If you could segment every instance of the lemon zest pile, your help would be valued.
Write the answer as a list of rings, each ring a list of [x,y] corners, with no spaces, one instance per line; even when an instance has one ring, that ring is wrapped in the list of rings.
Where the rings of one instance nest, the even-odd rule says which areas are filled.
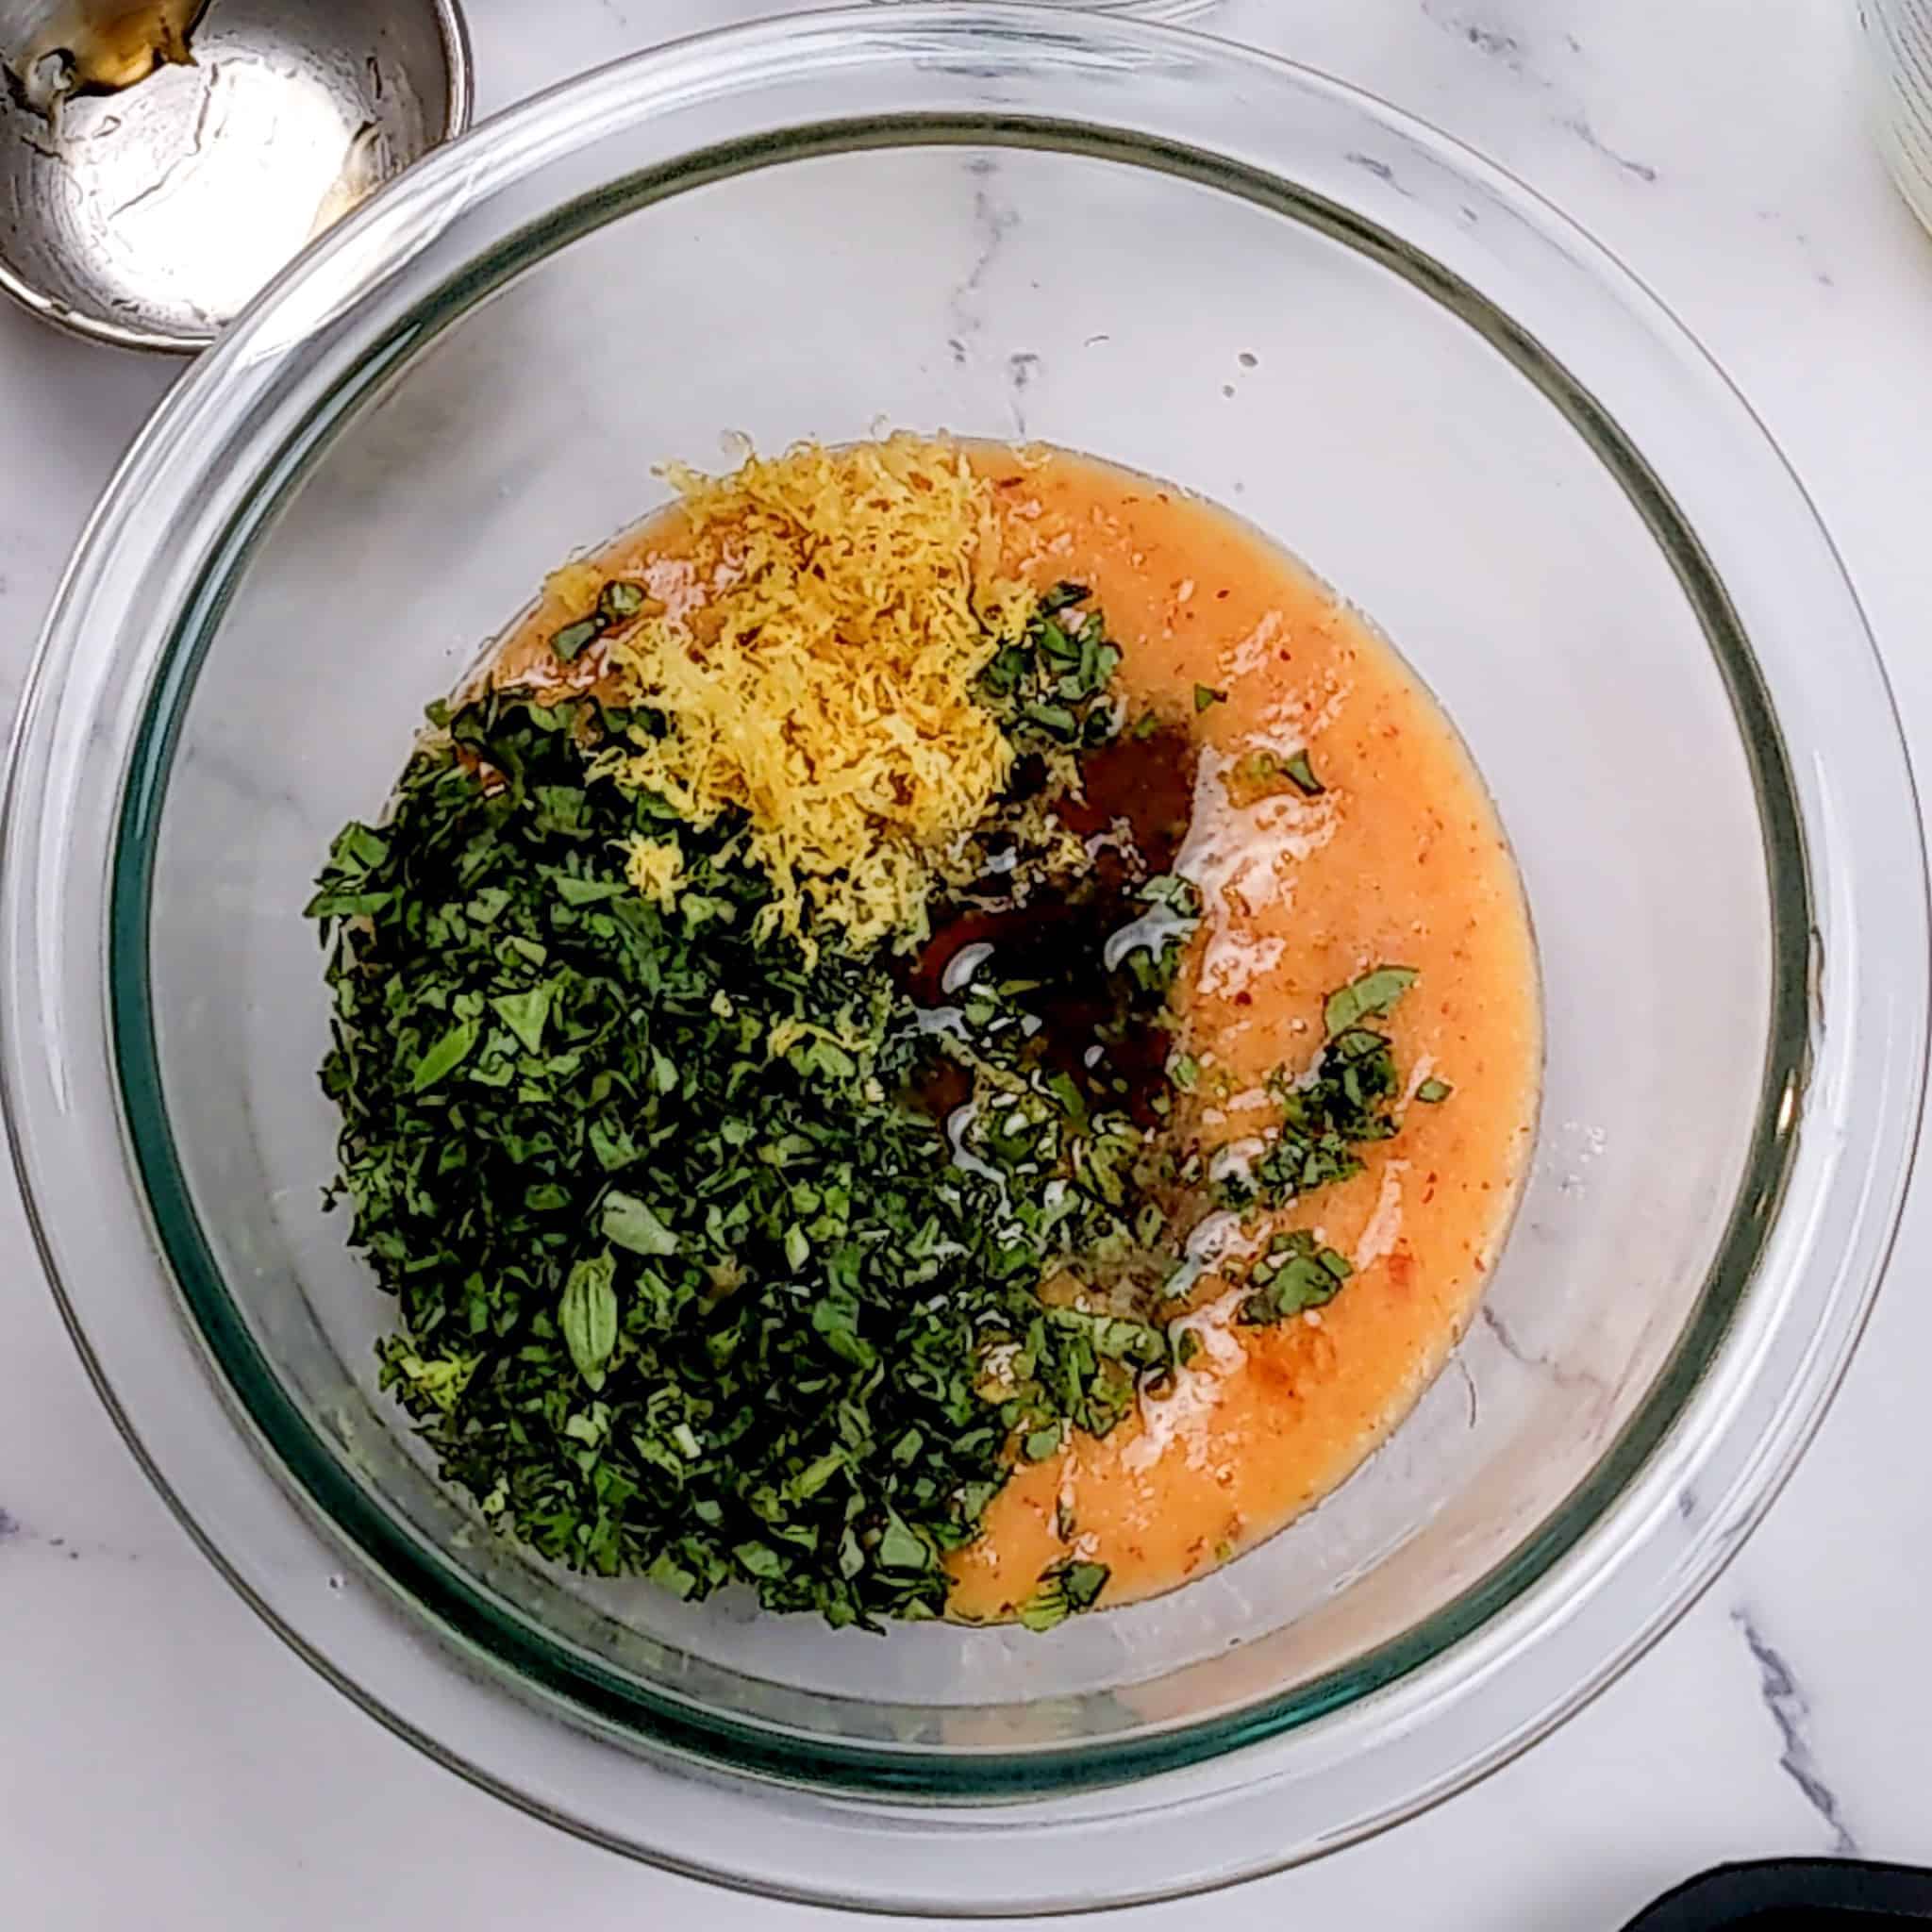
[[[924,933],[926,901],[949,857],[1007,786],[1013,750],[976,682],[998,647],[1023,634],[1033,593],[1001,575],[993,492],[955,445],[902,435],[837,450],[805,442],[772,459],[752,457],[722,479],[671,469],[689,530],[693,581],[711,588],[690,608],[649,617],[609,643],[609,663],[622,702],[660,712],[666,735],[638,741],[621,768],[625,783],[658,793],[676,814],[703,825],[734,808],[746,815],[745,858],[767,874],[774,891],[759,936],[783,929],[813,951],[826,937],[855,952],[889,939],[909,944]],[[660,904],[675,901],[675,846],[641,841],[630,856],[630,881]]]

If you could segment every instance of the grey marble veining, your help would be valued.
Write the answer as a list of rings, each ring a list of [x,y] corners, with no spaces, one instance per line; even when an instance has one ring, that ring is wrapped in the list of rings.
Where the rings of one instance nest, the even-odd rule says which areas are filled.
[[[1522,1343],[1503,1315],[1494,1307],[1485,1303],[1478,1310],[1478,1324],[1503,1352],[1523,1368],[1549,1379],[1556,1387],[1571,1391],[1587,1391],[1600,1397],[1607,1392],[1600,1378],[1586,1368],[1561,1364]]]
[[[1846,1820],[1842,1804],[1820,1763],[1809,1740],[1809,1703],[1786,1657],[1769,1641],[1752,1609],[1740,1604],[1731,1611],[1731,1620],[1758,1672],[1761,1699],[1777,1735],[1780,1765],[1829,1834],[1828,1850],[1839,1856],[1857,1857],[1860,1847]]]
[[[1656,164],[1626,152],[1601,134],[1582,95],[1591,71],[1583,43],[1574,32],[1555,30],[1549,9],[1542,9],[1525,25],[1495,9],[1475,10],[1443,4],[1443,0],[1423,0],[1422,13],[1441,30],[1461,41],[1475,57],[1499,68],[1542,98],[1542,109],[1552,126],[1572,136],[1620,172],[1645,184],[1656,184],[1659,174]]]
[[[1016,209],[999,195],[999,167],[996,159],[987,155],[972,155],[961,164],[970,193],[972,252],[963,274],[950,294],[948,308],[953,332],[947,344],[956,363],[963,367],[972,359],[986,325],[985,286],[1019,217]]]

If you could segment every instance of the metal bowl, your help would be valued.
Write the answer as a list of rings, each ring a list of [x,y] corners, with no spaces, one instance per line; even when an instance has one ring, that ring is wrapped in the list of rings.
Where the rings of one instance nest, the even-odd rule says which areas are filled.
[[[0,0],[0,287],[46,318],[77,333],[128,347],[196,353],[310,240],[391,175],[468,125],[473,99],[468,38],[456,0]]]

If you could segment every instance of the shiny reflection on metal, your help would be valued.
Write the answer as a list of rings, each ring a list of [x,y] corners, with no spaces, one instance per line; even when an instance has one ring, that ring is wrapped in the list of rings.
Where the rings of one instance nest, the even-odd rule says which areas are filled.
[[[456,0],[208,0],[201,7],[165,0],[0,0],[0,287],[41,315],[75,332],[126,347],[196,353],[309,241],[394,174],[469,125],[473,82],[467,35]]]

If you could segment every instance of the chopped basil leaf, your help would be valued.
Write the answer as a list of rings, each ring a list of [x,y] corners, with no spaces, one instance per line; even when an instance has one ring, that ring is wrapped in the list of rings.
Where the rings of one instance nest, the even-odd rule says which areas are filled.
[[[660,820],[593,763],[621,722],[590,698],[543,707],[500,692],[454,710],[407,771],[387,827],[353,829],[338,843],[319,893],[339,1027],[324,1082],[343,1114],[341,1197],[355,1211],[354,1238],[397,1301],[400,1330],[382,1344],[382,1379],[416,1418],[446,1478],[544,1557],[598,1574],[641,1574],[690,1599],[743,1580],[774,1609],[814,1610],[837,1625],[938,1613],[950,1585],[938,1554],[972,1541],[1018,1449],[1052,1454],[1072,1428],[1103,1432],[1131,1411],[1141,1381],[1169,1363],[1165,1329],[1151,1322],[1041,1306],[1037,1286],[1070,1252],[1173,1235],[1146,1219],[1131,1175],[1139,1139],[1091,1096],[1028,1074],[1012,1114],[986,1121],[985,1174],[955,1165],[941,1126],[903,1097],[938,1052],[883,960],[755,938],[769,885],[729,857],[736,826],[679,827],[689,891],[722,908],[696,929],[630,890],[621,869],[628,840]],[[1018,995],[989,985],[972,1051],[1019,1063]],[[1103,625],[1058,625],[1097,680]],[[1092,705],[1066,699],[1084,737],[1113,710],[1097,685]],[[996,1342],[1021,1366],[995,1390],[981,1366]],[[779,1025],[796,1036],[775,1058],[767,1044]]]
[[[1361,1171],[1356,1147],[1392,1137],[1399,1125],[1392,1108],[1401,1089],[1389,1039],[1370,1028],[1354,1026],[1327,1041],[1310,1075],[1297,1080],[1281,1069],[1267,1084],[1279,1114],[1258,1138],[1258,1153],[1215,1174],[1215,1191],[1221,1206],[1241,1212],[1257,1206],[1271,1210]],[[1330,995],[1331,1009],[1341,994]]]
[[[605,1199],[601,1225],[604,1238],[631,1252],[653,1257],[676,1253],[678,1241],[647,1204],[630,1194],[614,1191]]]
[[[1341,1035],[1366,1019],[1386,1015],[1419,976],[1415,969],[1402,966],[1386,965],[1375,968],[1345,987],[1330,994],[1324,1006],[1324,1021],[1330,1037]]]
[[[1326,1305],[1355,1271],[1346,1257],[1333,1248],[1320,1244],[1307,1229],[1273,1236],[1263,1257],[1252,1265],[1246,1277],[1251,1292],[1242,1306],[1242,1320],[1252,1324],[1271,1324]]]
[[[593,1391],[603,1387],[605,1370],[610,1359],[618,1338],[618,1307],[615,1287],[616,1262],[608,1251],[598,1256],[578,1261],[572,1269],[564,1285],[558,1323],[575,1368]]]
[[[1038,1632],[1053,1628],[1072,1615],[1092,1608],[1110,1575],[1110,1566],[1094,1561],[1068,1558],[1052,1566],[1041,1575],[1035,1590],[1019,1607],[1018,1617],[1026,1628]]]
[[[877,1563],[883,1570],[916,1574],[934,1568],[935,1558],[931,1546],[895,1514],[889,1518],[875,1552]]]
[[[1306,796],[1321,795],[1326,789],[1315,774],[1307,752],[1303,750],[1281,763],[1281,771]]]
[[[575,622],[554,634],[551,646],[555,657],[566,663],[573,661],[585,647],[600,636],[605,626],[601,619],[593,617]]]
[[[520,993],[498,995],[491,1001],[491,1006],[529,1053],[541,1053],[543,1033],[551,1003],[556,991],[555,982],[546,983]]]
[[[471,1053],[481,1034],[480,1023],[471,1018],[449,1027],[416,1062],[411,1073],[409,1084],[412,1092],[421,1093],[435,1086],[457,1068]]]

